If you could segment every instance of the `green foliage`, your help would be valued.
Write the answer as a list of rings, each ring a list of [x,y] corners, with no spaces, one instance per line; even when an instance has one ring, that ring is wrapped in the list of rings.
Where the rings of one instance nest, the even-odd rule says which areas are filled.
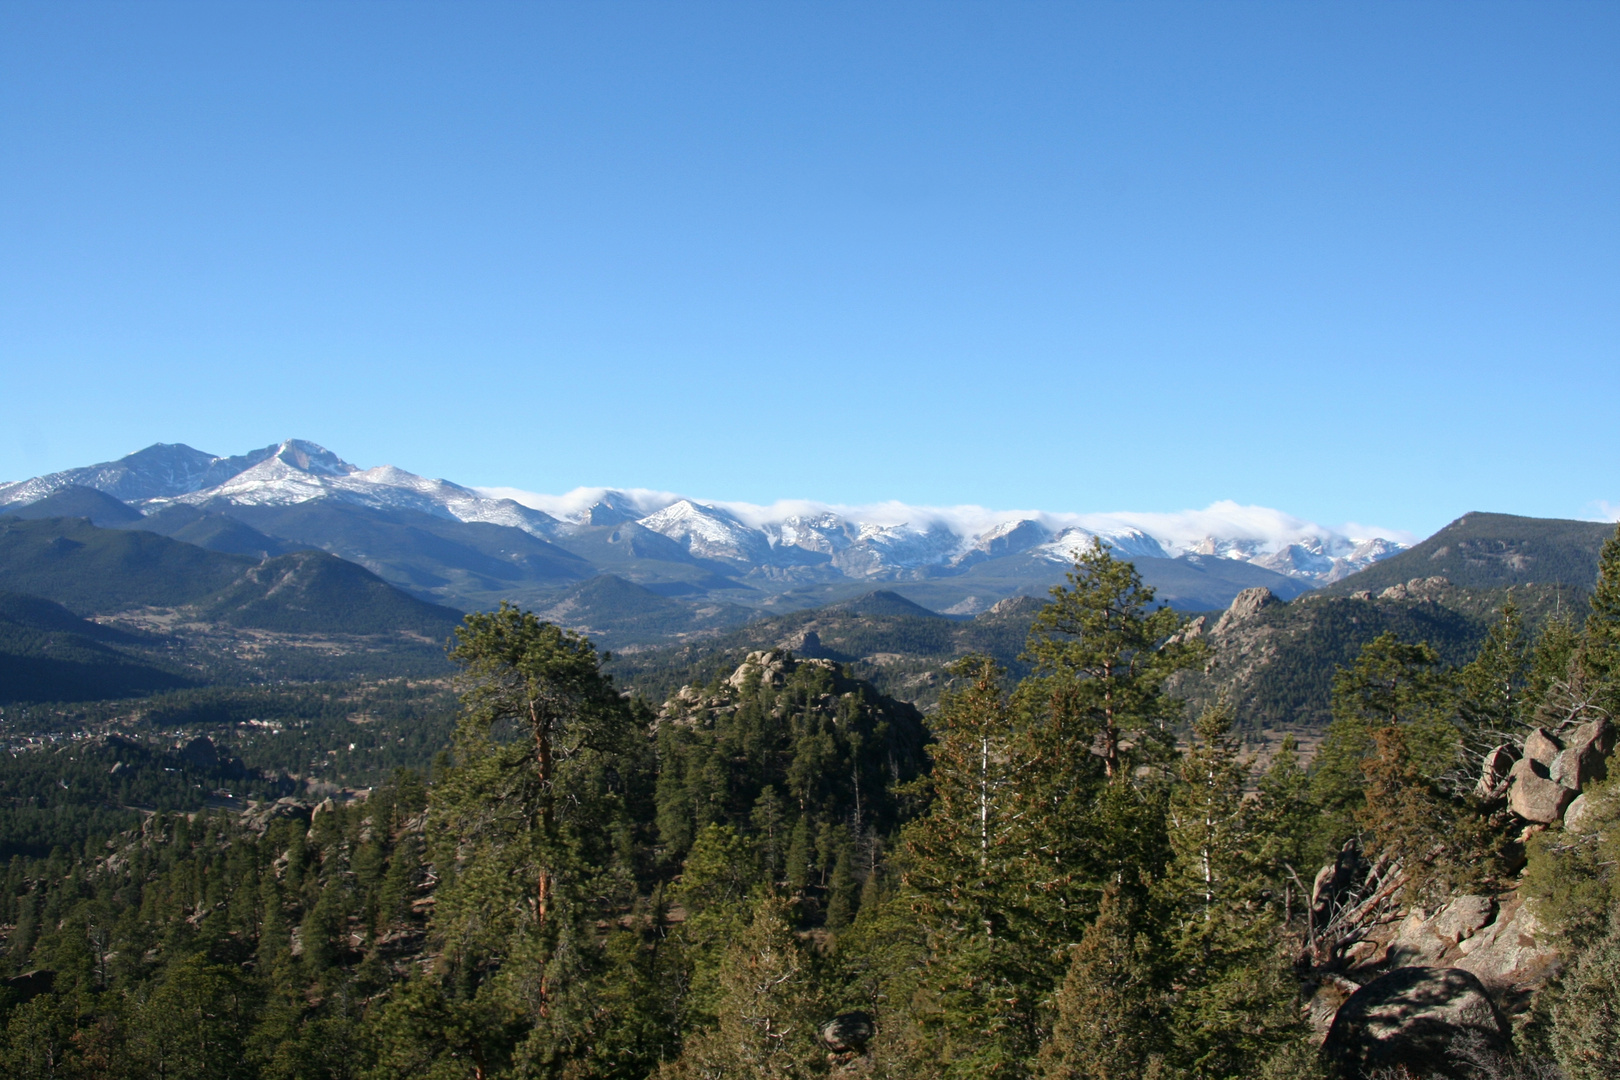
[[[1499,618],[1491,627],[1474,660],[1460,669],[1458,676],[1458,712],[1465,748],[1473,755],[1481,755],[1512,738],[1528,719],[1529,691],[1533,664],[1531,650],[1520,609],[1510,600],[1502,606]]]
[[[1528,696],[1530,703],[1547,703],[1560,687],[1567,684],[1580,648],[1581,637],[1573,621],[1564,613],[1560,612],[1545,622],[1537,636],[1531,655]]]
[[[19,855],[42,859],[56,846],[80,847],[87,841],[98,842],[141,823],[144,810],[202,810],[210,793],[228,783],[247,795],[273,798],[287,792],[281,783],[247,775],[238,762],[202,761],[128,739],[115,739],[102,742],[87,741],[0,757],[0,861]]]
[[[664,859],[675,864],[708,826],[724,826],[760,845],[748,862],[751,882],[768,883],[796,897],[803,921],[820,923],[835,905],[841,922],[850,916],[876,853],[910,813],[901,790],[925,768],[923,720],[915,708],[882,697],[827,662],[798,662],[779,652],[756,657],[755,675],[735,686],[722,684],[680,718],[658,725],[657,826]]]
[[[1613,1080],[1620,1075],[1620,997],[1615,992],[1620,983],[1620,925],[1581,952],[1563,984],[1561,997],[1554,1009],[1553,1044],[1559,1061],[1570,1080]]]
[[[1037,671],[1009,698],[1001,687],[1001,674],[989,658],[970,658],[952,671],[965,687],[943,699],[935,724],[930,812],[904,834],[902,892],[925,929],[923,964],[916,972],[896,978],[894,991],[914,1000],[912,1055],[939,1063],[948,1076],[1016,1075],[1039,1046],[1043,1023],[1040,1003],[1055,991],[1066,961],[1065,946],[1079,939],[1105,887],[1139,890],[1166,862],[1164,784],[1152,780],[1151,766],[1168,758],[1178,704],[1162,695],[1167,676],[1197,660],[1200,650],[1172,639],[1182,620],[1167,608],[1148,609],[1153,595],[1130,565],[1115,561],[1102,544],[1093,544],[1036,618],[1026,650]]]
[[[1204,712],[1194,725],[1195,743],[1183,754],[1169,804],[1168,841],[1173,857],[1158,888],[1166,911],[1166,962],[1178,989],[1172,1007],[1170,1060],[1192,1077],[1241,1077],[1298,1034],[1299,1024],[1294,1008],[1295,988],[1283,973],[1281,919],[1270,892],[1265,837],[1257,826],[1265,820],[1245,798],[1248,769],[1232,736],[1232,717],[1223,704]]]
[[[422,811],[421,781],[402,775],[397,785],[376,790],[370,800],[305,817],[274,818],[262,834],[244,827],[234,814],[156,814],[119,840],[114,860],[78,859],[60,848],[45,860],[11,859],[0,898],[0,922],[15,923],[0,960],[9,971],[54,971],[54,988],[25,1003],[0,1000],[0,1059],[13,1075],[124,1077],[326,1077],[354,1075],[360,1061],[359,1004],[396,978],[385,959],[391,934],[420,934],[420,920],[408,906],[388,912],[378,900],[389,877],[418,881],[422,870],[406,824]],[[402,875],[393,868],[403,860],[413,871]]]
[[[191,1080],[248,1077],[253,1074],[244,1058],[244,1043],[255,1009],[252,986],[244,981],[238,968],[193,956],[169,965],[147,998],[136,1007],[130,1030],[130,1054],[137,1069],[150,1076]]]
[[[688,1036],[679,1058],[663,1067],[657,1075],[663,1080],[705,1080],[712,1077],[758,1077],[767,1080],[792,1080],[817,1074],[826,1054],[817,1037],[817,1021],[822,1012],[808,961],[792,931],[786,902],[767,892],[754,904],[748,925],[726,950],[719,972],[719,993],[713,1026]]]
[[[720,974],[721,960],[749,922],[749,892],[759,877],[750,860],[748,846],[731,826],[709,824],[700,832],[685,861],[681,875],[670,895],[681,907],[685,916],[671,938],[684,969],[688,989],[682,1006],[689,1022],[710,1023],[718,1016],[721,993]]]
[[[988,658],[970,658],[954,670],[967,686],[945,698],[935,721],[936,741],[930,748],[932,804],[928,815],[907,828],[903,836],[904,896],[926,931],[926,961],[919,971],[897,974],[907,994],[926,1003],[915,1020],[929,1059],[939,1063],[947,1075],[982,1076],[1011,1075],[1037,1045],[1036,1011],[1042,980],[1055,960],[1045,940],[1054,912],[1036,883],[1051,873],[1041,850],[1041,825],[1032,812],[1035,759],[1000,685],[1000,672]]]
[[[1428,644],[1404,642],[1387,632],[1366,645],[1353,666],[1340,672],[1334,682],[1333,721],[1313,766],[1313,797],[1324,812],[1318,852],[1334,850],[1345,838],[1357,831],[1353,817],[1363,802],[1366,763],[1376,755],[1375,731],[1385,727],[1402,729],[1403,754],[1420,776],[1435,779],[1455,767],[1460,735],[1451,720],[1452,677]]]
[[[1033,619],[1024,670],[971,654],[949,669],[932,719],[853,676],[840,645],[914,624],[919,649],[960,650],[977,621],[936,619],[881,595],[850,605],[804,659],[779,650],[711,662],[692,655],[680,693],[659,712],[619,692],[589,641],[511,607],[465,619],[451,654],[464,671],[454,737],[442,684],[402,682],[187,689],[130,703],[7,711],[12,733],[39,723],[124,724],[128,739],[87,739],[0,759],[0,832],[17,854],[0,868],[3,973],[54,972],[51,988],[22,979],[0,993],[0,1068],[15,1076],[338,1078],[546,1077],[567,1080],[756,1076],[1296,1078],[1322,1075],[1303,1030],[1292,963],[1306,899],[1298,891],[1325,845],[1349,834],[1408,873],[1407,901],[1487,887],[1502,822],[1456,794],[1458,770],[1479,747],[1583,688],[1599,634],[1551,621],[1529,649],[1525,621],[1509,605],[1461,671],[1453,654],[1380,631],[1336,682],[1334,730],[1309,774],[1291,737],[1252,778],[1239,706],[1219,701],[1186,729],[1171,678],[1203,659],[1133,570],[1094,546],[1042,612],[1000,613],[1007,629]],[[1592,825],[1533,836],[1524,888],[1573,957],[1564,985],[1542,1003],[1571,1076],[1606,1075],[1613,1025],[1616,799],[1602,786],[1587,790]],[[242,816],[208,807],[336,779],[379,778],[384,760],[425,762],[448,740],[429,777],[400,773],[362,799]],[[869,1046],[837,1050],[819,1041],[823,1022],[855,1009],[877,1020]],[[203,730],[222,754],[175,749]]]
[[[1180,717],[1180,704],[1162,693],[1164,681],[1175,671],[1195,665],[1202,657],[1202,644],[1171,640],[1182,618],[1166,606],[1148,611],[1154,595],[1131,564],[1114,559],[1099,538],[1077,556],[1074,569],[1066,576],[1070,585],[1053,587],[1053,600],[1036,616],[1026,651],[1046,685],[1053,710],[1094,730],[1094,746],[1110,778],[1129,766],[1129,759],[1148,761],[1161,760],[1167,731]],[[1134,752],[1122,757],[1121,739],[1135,737]]]
[[[1597,582],[1590,600],[1590,609],[1585,623],[1582,647],[1583,663],[1587,674],[1610,709],[1620,704],[1620,525],[1606,541],[1600,553]]]
[[[1169,999],[1161,983],[1157,942],[1142,930],[1143,914],[1130,899],[1110,890],[1105,894],[1096,920],[1075,949],[1055,1005],[1056,1019],[1053,1030],[1039,1057],[1042,1080],[1125,1080],[1166,1075],[1164,1052],[1168,1039]]]
[[[1536,902],[1538,914],[1553,933],[1573,945],[1593,940],[1606,932],[1612,914],[1620,911],[1620,804],[1620,780],[1614,779],[1588,788],[1584,796],[1589,806],[1580,830],[1557,829],[1538,833],[1529,840],[1523,889]]]
[[[1309,869],[1315,830],[1315,811],[1309,774],[1300,764],[1297,740],[1290,734],[1284,736],[1266,771],[1257,779],[1257,798],[1249,810],[1258,847],[1257,855],[1269,878],[1272,891],[1285,895],[1285,911],[1289,912],[1309,901],[1309,896],[1301,895],[1303,882],[1296,880],[1300,873]]]
[[[1405,893],[1409,899],[1437,907],[1453,894],[1477,891],[1496,871],[1493,829],[1472,807],[1448,796],[1444,789],[1424,774],[1409,749],[1406,728],[1390,723],[1371,729],[1372,752],[1362,763],[1366,784],[1363,803],[1355,819],[1371,840],[1371,849],[1398,861],[1409,878]]]

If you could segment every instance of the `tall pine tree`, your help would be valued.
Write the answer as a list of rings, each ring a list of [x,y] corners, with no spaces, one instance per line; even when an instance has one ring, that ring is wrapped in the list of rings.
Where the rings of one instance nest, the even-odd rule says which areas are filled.
[[[1249,769],[1242,760],[1229,709],[1223,701],[1207,709],[1194,724],[1195,742],[1183,753],[1170,803],[1168,835],[1173,857],[1159,889],[1167,910],[1167,958],[1174,973],[1172,1059],[1188,1076],[1202,1079],[1253,1076],[1260,1063],[1297,1034],[1293,988],[1282,957],[1278,912],[1269,894],[1264,841],[1257,831],[1253,805],[1244,798]]]
[[[1040,973],[1049,966],[1041,940],[1046,932],[1038,884],[1044,876],[1026,794],[1032,783],[1029,747],[1003,691],[1000,672],[989,658],[972,657],[952,669],[965,688],[944,697],[935,721],[936,742],[930,747],[932,803],[928,815],[907,827],[902,838],[903,896],[928,936],[923,969],[896,973],[888,996],[912,1006],[911,1022],[921,1035],[915,1052],[936,1062],[942,1076],[1012,1077],[1036,1045]]]

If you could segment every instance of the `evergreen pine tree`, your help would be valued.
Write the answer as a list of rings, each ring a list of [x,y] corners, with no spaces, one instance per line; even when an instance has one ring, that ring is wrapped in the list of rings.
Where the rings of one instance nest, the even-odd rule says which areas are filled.
[[[1540,706],[1557,696],[1561,687],[1567,690],[1577,658],[1582,636],[1567,613],[1560,610],[1546,619],[1537,635],[1531,653],[1526,700],[1532,708]]]
[[[1373,732],[1380,727],[1402,727],[1402,744],[1409,763],[1424,777],[1440,776],[1455,766],[1461,737],[1452,720],[1452,678],[1441,665],[1437,652],[1425,643],[1406,643],[1392,632],[1385,632],[1364,646],[1354,665],[1335,674],[1333,689],[1333,719],[1312,768],[1312,797],[1323,813],[1318,823],[1318,854],[1326,854],[1359,830],[1355,818],[1363,803],[1366,780],[1364,763],[1376,753]]]
[[[558,806],[569,794],[564,775],[581,755],[613,753],[626,747],[630,728],[629,712],[608,676],[602,673],[594,646],[585,638],[503,603],[497,612],[468,614],[448,655],[463,668],[462,687],[463,718],[458,727],[458,741],[465,750],[486,751],[488,742],[501,724],[521,726],[529,744],[524,759],[533,770],[530,814],[542,858],[536,874],[535,920],[542,925],[547,919],[555,873],[548,860],[560,845]]]
[[[966,685],[943,698],[935,720],[936,742],[930,747],[932,803],[928,815],[908,826],[903,835],[903,892],[927,936],[927,958],[923,971],[896,973],[898,988],[889,997],[911,996],[920,1004],[911,1019],[928,1044],[917,1051],[933,1060],[943,1076],[1015,1076],[1019,1062],[1035,1048],[1036,1006],[1043,990],[1042,975],[1051,964],[1041,940],[1053,929],[1040,918],[1039,884],[1044,867],[1026,800],[1029,760],[1001,686],[1001,673],[988,658],[969,657],[951,670]]]
[[[1258,796],[1250,812],[1261,858],[1271,879],[1273,891],[1284,895],[1284,919],[1310,902],[1307,887],[1299,875],[1311,867],[1314,853],[1311,849],[1315,814],[1310,792],[1310,774],[1300,765],[1297,740],[1290,732],[1283,737],[1266,770],[1257,781]]]
[[[1073,941],[1090,918],[1105,883],[1132,890],[1145,877],[1157,876],[1168,854],[1164,846],[1164,772],[1140,767],[1168,765],[1184,705],[1164,693],[1164,681],[1173,673],[1196,663],[1203,654],[1203,643],[1176,640],[1182,619],[1168,607],[1152,608],[1153,590],[1144,584],[1133,565],[1114,559],[1106,545],[1097,540],[1077,558],[1067,586],[1053,589],[1053,600],[1036,617],[1025,652],[1036,668],[1013,695],[1028,769],[1020,785],[1032,841],[1041,861],[1041,912],[1056,940]]]
[[[1126,739],[1135,738],[1135,758],[1150,760],[1165,756],[1173,743],[1168,730],[1180,717],[1181,704],[1162,695],[1163,681],[1176,671],[1195,664],[1203,651],[1202,643],[1172,640],[1182,620],[1170,607],[1149,609],[1155,595],[1132,564],[1115,559],[1101,539],[1093,538],[1091,546],[1076,555],[1074,568],[1066,575],[1069,585],[1052,588],[1053,599],[1036,616],[1025,653],[1046,680],[1045,691],[1053,696],[1054,713],[1089,728],[1091,753],[1101,759],[1108,778],[1128,774]]]
[[[1166,1075],[1163,1051],[1168,1040],[1166,1001],[1154,960],[1156,946],[1139,928],[1140,914],[1135,901],[1113,889],[1106,890],[1096,919],[1072,953],[1066,977],[1055,1000],[1055,1021],[1050,1039],[1042,1048],[1037,1064],[1042,1080],[1138,1080]]]
[[[450,655],[462,666],[462,714],[455,733],[456,764],[439,776],[432,789],[427,826],[431,861],[441,880],[435,892],[433,937],[443,950],[442,978],[454,997],[445,1007],[492,1019],[472,1045],[483,1055],[518,1054],[551,1070],[581,1054],[578,1018],[590,1009],[582,996],[604,961],[594,929],[598,904],[619,894],[622,871],[614,866],[626,810],[620,755],[632,747],[633,714],[599,667],[597,654],[588,640],[505,605],[498,612],[468,615]],[[528,1028],[516,1045],[497,1042],[515,1016]]]
[[[748,927],[727,950],[720,971],[720,992],[715,1025],[688,1038],[679,1058],[660,1069],[659,1076],[665,1080],[705,1080],[738,1077],[785,1080],[811,1076],[826,1056],[817,1038],[817,1001],[805,959],[789,923],[787,903],[769,892],[756,900]]]
[[[1207,709],[1194,724],[1195,743],[1182,755],[1177,784],[1171,796],[1168,831],[1173,858],[1159,889],[1167,908],[1169,959],[1174,974],[1172,1058],[1188,1075],[1199,1078],[1246,1077],[1295,1033],[1297,1022],[1291,1010],[1295,990],[1284,977],[1276,912],[1268,902],[1264,850],[1243,792],[1249,774],[1233,736],[1231,713],[1223,702]]]
[[[709,825],[699,832],[672,893],[672,900],[683,908],[686,916],[671,938],[685,972],[686,994],[679,1007],[691,1025],[712,1021],[721,995],[720,970],[727,949],[745,929],[749,915],[748,895],[755,878],[746,844],[730,826]]]
[[[1441,902],[1452,894],[1481,884],[1494,869],[1492,835],[1485,820],[1448,795],[1442,786],[1426,777],[1414,762],[1407,743],[1406,730],[1393,724],[1371,729],[1373,752],[1362,762],[1366,783],[1364,803],[1354,819],[1372,838],[1368,849],[1395,859],[1408,876],[1407,899]]]
[[[1620,705],[1620,525],[1605,543],[1600,552],[1598,577],[1591,597],[1581,645],[1583,665],[1586,674],[1610,712]]]
[[[1513,737],[1524,720],[1528,706],[1526,696],[1531,674],[1532,659],[1521,613],[1510,598],[1502,607],[1498,620],[1491,625],[1475,659],[1460,670],[1458,706],[1469,763],[1476,764],[1480,756]]]
[[[1554,1011],[1553,1045],[1560,1063],[1571,1080],[1613,1080],[1620,1075],[1620,993],[1620,925],[1579,953],[1563,983]]]

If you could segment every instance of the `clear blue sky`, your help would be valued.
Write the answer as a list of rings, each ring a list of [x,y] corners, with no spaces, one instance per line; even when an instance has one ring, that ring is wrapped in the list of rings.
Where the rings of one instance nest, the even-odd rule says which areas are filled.
[[[386,463],[459,482],[558,491],[584,484],[635,485],[759,503],[786,497],[1082,510],[1173,510],[1231,497],[1331,523],[1353,520],[1427,532],[1468,509],[1589,517],[1620,495],[1620,4],[902,4],[0,3],[0,480],[101,460],[162,440],[230,454],[296,434],[366,465]]]

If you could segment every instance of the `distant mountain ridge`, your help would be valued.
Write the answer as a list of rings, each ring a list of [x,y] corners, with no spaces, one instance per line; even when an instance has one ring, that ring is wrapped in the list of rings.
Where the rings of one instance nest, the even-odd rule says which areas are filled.
[[[1600,548],[1616,531],[1614,523],[1528,517],[1496,513],[1469,512],[1426,539],[1349,579],[1332,584],[1331,594],[1382,590],[1414,578],[1443,577],[1456,586],[1482,588],[1531,584],[1560,584],[1581,595],[1590,590],[1597,574]]]
[[[125,458],[0,486],[0,513],[60,511],[175,535],[224,550],[272,555],[308,545],[339,555],[425,597],[466,607],[489,606],[500,597],[540,601],[602,573],[612,573],[662,596],[703,596],[756,607],[826,603],[881,582],[912,582],[912,601],[965,615],[1010,595],[1044,591],[1096,536],[1139,564],[1148,580],[1168,585],[1164,598],[1187,609],[1222,606],[1241,588],[1264,585],[1286,596],[1341,579],[1404,548],[1389,537],[1353,537],[1267,509],[1224,504],[1185,514],[1009,514],[885,505],[867,512],[800,503],[761,507],[641,491],[579,489],[565,497],[469,488],[387,466],[361,469],[311,441],[292,439],[245,454],[218,458],[181,444],[155,444]],[[88,488],[143,514],[145,520],[119,520],[116,505],[87,498]]]

